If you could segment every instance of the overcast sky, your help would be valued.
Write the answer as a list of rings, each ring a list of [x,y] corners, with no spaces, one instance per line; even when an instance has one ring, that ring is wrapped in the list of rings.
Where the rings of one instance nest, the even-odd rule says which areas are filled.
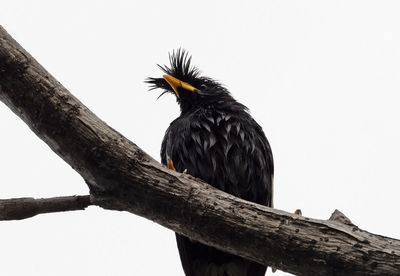
[[[326,220],[335,209],[342,211],[361,229],[400,239],[399,200],[400,184],[400,2],[396,1],[201,1],[28,1],[0,0],[0,24],[58,80],[97,115],[158,160],[161,141],[168,124],[180,113],[173,96],[166,95],[157,100],[158,91],[148,92],[144,80],[147,76],[159,77],[162,73],[155,65],[168,63],[168,52],[179,47],[187,49],[193,55],[193,61],[203,73],[224,83],[236,99],[248,106],[253,116],[263,128],[271,144],[275,161],[275,207],[291,212],[300,207],[305,216]],[[173,232],[141,217],[129,213],[108,211],[93,206],[85,211],[42,215],[22,221],[0,223],[0,275],[183,275]],[[34,135],[27,126],[0,102],[0,167],[1,173],[0,198],[23,197],[45,197],[88,193],[88,189],[81,177]],[[289,274],[277,271],[276,276]]]

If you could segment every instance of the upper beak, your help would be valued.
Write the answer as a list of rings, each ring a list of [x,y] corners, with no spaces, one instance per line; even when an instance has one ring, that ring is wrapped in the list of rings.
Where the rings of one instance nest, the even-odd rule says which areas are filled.
[[[179,87],[183,88],[183,89],[191,91],[195,91],[196,89],[196,88],[187,83],[180,80],[172,76],[168,75],[163,75],[163,77],[173,89],[176,94],[178,97],[180,96],[178,90]]]

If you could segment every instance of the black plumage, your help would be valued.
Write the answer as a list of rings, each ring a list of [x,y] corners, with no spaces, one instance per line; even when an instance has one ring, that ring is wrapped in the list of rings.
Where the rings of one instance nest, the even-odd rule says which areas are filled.
[[[272,206],[273,180],[273,160],[270,146],[261,128],[251,116],[245,106],[237,102],[221,84],[200,74],[199,70],[191,65],[191,59],[184,50],[179,50],[170,55],[170,66],[158,66],[167,74],[162,78],[150,78],[146,81],[151,85],[151,89],[160,88],[164,90],[162,94],[170,92],[176,95],[181,111],[180,116],[172,122],[166,132],[161,149],[161,159],[163,164],[167,164],[170,158],[177,171],[181,172],[186,169],[187,173],[202,179],[213,186],[244,199],[268,206]],[[183,236],[176,234],[177,244],[186,276],[261,276],[265,274],[266,267],[190,240]]]

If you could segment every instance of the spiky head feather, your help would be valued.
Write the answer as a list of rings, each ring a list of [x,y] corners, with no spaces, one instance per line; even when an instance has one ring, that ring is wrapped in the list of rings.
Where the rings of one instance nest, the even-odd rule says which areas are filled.
[[[161,70],[166,74],[176,78],[183,82],[187,83],[196,89],[194,92],[187,93],[183,93],[176,98],[182,112],[189,110],[194,107],[204,105],[214,105],[218,103],[227,106],[234,105],[242,109],[247,110],[246,107],[236,102],[225,87],[217,81],[214,80],[201,74],[199,69],[191,64],[191,56],[183,49],[179,49],[169,54],[170,66],[157,64]],[[150,77],[145,82],[151,85],[149,90],[153,90],[159,88],[164,90],[159,97],[160,97],[166,93],[176,94],[173,89],[164,78],[154,78]]]
[[[158,66],[164,73],[172,76],[195,87],[200,90],[206,86],[211,86],[220,88],[222,90],[226,90],[221,84],[214,80],[206,76],[202,76],[200,70],[196,67],[191,64],[192,57],[188,55],[188,52],[180,48],[169,54],[170,66],[157,64]],[[165,90],[159,97],[168,92],[173,93],[175,92],[173,90],[164,78],[158,78],[148,77],[145,82],[151,85],[149,90],[159,89],[158,88]]]

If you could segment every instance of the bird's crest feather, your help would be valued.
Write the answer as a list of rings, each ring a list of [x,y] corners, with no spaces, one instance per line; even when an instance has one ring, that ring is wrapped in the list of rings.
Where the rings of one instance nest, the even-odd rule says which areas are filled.
[[[162,71],[183,81],[185,81],[199,77],[200,71],[195,66],[191,66],[191,59],[192,57],[188,55],[187,51],[183,49],[179,48],[179,49],[169,54],[170,67],[163,65],[165,66],[158,65]]]
[[[199,69],[191,64],[191,56],[188,55],[188,52],[180,48],[169,54],[170,66],[157,64],[158,66],[164,73],[172,76],[182,81],[186,82],[191,83],[195,80],[200,77],[200,73]],[[164,90],[158,98],[167,93],[173,91],[167,82],[162,78],[153,78],[151,77],[146,79],[146,83],[150,84],[149,90],[153,90],[159,88]]]

